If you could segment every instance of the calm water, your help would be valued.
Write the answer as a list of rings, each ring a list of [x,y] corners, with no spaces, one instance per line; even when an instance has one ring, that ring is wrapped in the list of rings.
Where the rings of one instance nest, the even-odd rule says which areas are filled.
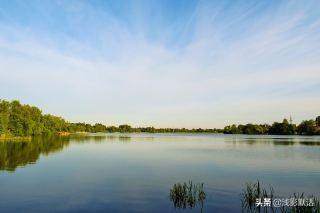
[[[276,194],[283,197],[291,195],[295,192],[303,192],[320,197],[320,137],[276,136],[212,135],[207,134],[199,135],[175,134],[136,134],[124,135],[110,134],[108,135],[93,135],[85,137],[55,138],[38,138],[31,142],[0,142],[0,212],[177,212],[199,212],[199,208],[189,209],[175,209],[169,198],[170,190],[175,183],[181,183],[191,181],[198,183],[204,183],[204,189],[206,196],[203,206],[203,212],[241,212],[240,194],[246,183],[258,180],[267,188],[270,184],[275,190]]]

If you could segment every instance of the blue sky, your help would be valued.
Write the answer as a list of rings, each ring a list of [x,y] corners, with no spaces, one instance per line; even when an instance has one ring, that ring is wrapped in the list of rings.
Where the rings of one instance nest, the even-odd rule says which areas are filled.
[[[38,106],[46,113],[60,115],[71,121],[100,122],[109,125],[116,125],[126,123],[136,126],[177,127],[219,127],[233,123],[269,123],[291,115],[296,123],[320,115],[320,1],[269,1],[197,1],[193,0],[161,1],[128,1],[124,0],[104,1],[19,1],[0,1],[0,99],[18,99],[22,102]]]

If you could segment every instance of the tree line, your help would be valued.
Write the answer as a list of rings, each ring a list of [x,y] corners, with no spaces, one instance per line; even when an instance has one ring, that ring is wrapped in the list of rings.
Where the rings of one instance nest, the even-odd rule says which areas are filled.
[[[227,126],[223,129],[223,133],[228,134],[260,134],[281,135],[293,135],[297,134],[302,135],[320,135],[320,127],[316,124],[315,120],[306,120],[302,121],[299,125],[293,124],[291,122],[289,123],[287,119],[283,119],[283,121],[281,122],[275,122],[271,125],[267,124],[257,124],[235,125],[235,124]]]
[[[133,132],[160,133],[214,133],[237,134],[274,134],[281,135],[304,134],[309,135],[320,134],[320,129],[316,124],[314,120],[307,120],[298,125],[292,124],[285,119],[280,123],[276,122],[271,125],[265,124],[257,124],[235,125],[226,126],[224,129],[206,129],[198,128],[194,129],[180,128],[166,128],[144,127],[132,127],[129,125],[125,124],[117,126],[109,126],[99,123],[94,124],[94,125],[86,123],[72,123],[65,120],[61,117],[48,114],[43,114],[41,110],[35,106],[25,105],[16,100],[12,101],[0,100],[0,137],[9,136],[26,136],[49,135],[57,133],[66,132],[72,133],[75,132],[89,132],[93,133],[100,132],[114,132],[129,133]]]
[[[119,132],[123,133],[138,132],[163,133],[168,132],[172,133],[177,132],[208,132],[212,133],[222,131],[215,129],[205,129],[197,128],[199,129],[171,128],[165,128],[143,127],[134,128],[129,125],[125,124],[117,126],[107,126],[100,123],[93,124],[83,123],[72,123],[67,121],[61,117],[48,114],[43,114],[41,110],[37,107],[23,104],[16,100],[12,101],[0,100],[0,136],[26,136],[49,135],[61,132],[89,132],[93,133],[100,132]]]
[[[48,114],[43,114],[41,110],[35,106],[25,105],[16,100],[10,102],[5,100],[0,100],[0,135],[5,136],[19,136],[23,137],[26,136],[49,135],[56,133],[63,132],[105,132],[106,126],[98,123],[94,125],[83,123],[73,123],[65,121],[62,117],[52,115]]]

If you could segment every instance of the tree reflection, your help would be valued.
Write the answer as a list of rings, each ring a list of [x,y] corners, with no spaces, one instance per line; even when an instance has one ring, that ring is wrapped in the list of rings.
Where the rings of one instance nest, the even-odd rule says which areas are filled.
[[[58,152],[62,150],[65,146],[69,145],[69,137],[48,137],[44,138],[42,137],[32,138],[32,141],[24,141],[16,142],[4,141],[0,143],[0,170],[13,171],[19,166],[23,166],[34,163],[39,159],[40,154],[47,155],[51,153]]]
[[[71,143],[84,143],[90,141],[94,142],[99,143],[105,140],[106,138],[105,136],[97,135],[89,136],[91,135],[73,135],[66,137],[58,137],[54,136],[50,137],[35,137],[30,141],[0,141],[0,170],[10,171],[14,171],[18,167],[25,166],[28,164],[34,164],[39,159],[40,155],[48,155],[53,153],[62,151],[63,149]]]
[[[179,209],[194,208],[200,205],[200,209],[201,213],[203,210],[203,206],[206,195],[203,189],[204,184],[202,183],[195,184],[190,181],[189,183],[183,182],[185,183],[177,183],[173,185],[172,189],[170,189],[170,201],[172,201],[174,205],[174,207]]]

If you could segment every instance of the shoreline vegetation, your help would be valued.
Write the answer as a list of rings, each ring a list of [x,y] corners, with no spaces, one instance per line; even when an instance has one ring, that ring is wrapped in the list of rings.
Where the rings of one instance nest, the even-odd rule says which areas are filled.
[[[243,190],[241,194],[241,198],[242,212],[262,212],[266,213],[270,212],[275,213],[275,212],[288,213],[320,213],[320,201],[316,196],[312,195],[306,195],[304,192],[300,193],[295,193],[287,198],[281,198],[275,194],[275,190],[271,186],[267,188],[262,187],[259,180],[255,183],[249,182]],[[261,205],[265,198],[270,198],[270,205]],[[279,204],[276,207],[275,204]]]
[[[240,195],[241,207],[241,212],[246,212],[255,213],[262,212],[266,213],[270,212],[274,213],[278,212],[285,213],[320,213],[320,202],[317,196],[312,195],[308,195],[303,192],[297,193],[290,195],[286,198],[281,197],[275,193],[274,187],[265,188],[260,184],[259,180],[256,182],[252,182],[246,183],[245,187]],[[170,200],[173,204],[175,209],[194,209],[198,207],[202,213],[205,206],[206,193],[204,189],[204,183],[196,183],[196,184],[191,181],[187,182],[175,183],[170,190],[169,197]],[[268,201],[271,205],[265,205]]]
[[[48,114],[42,114],[41,110],[35,106],[25,105],[16,100],[11,101],[1,100],[0,98],[0,140],[30,140],[32,136],[47,135],[52,135],[67,136],[73,133],[95,133],[99,132],[106,133],[178,133],[213,133],[236,134],[249,134],[272,135],[320,135],[320,120],[319,116],[316,120],[307,120],[303,121],[298,125],[292,123],[285,119],[281,122],[275,122],[271,125],[267,124],[255,124],[235,125],[235,124],[227,126],[222,129],[205,129],[199,128],[195,129],[179,128],[166,128],[144,127],[132,127],[129,125],[125,124],[117,126],[109,126],[99,123],[93,125],[86,123],[73,123],[66,121],[61,117]]]
[[[33,136],[16,136],[9,134],[1,134],[0,137],[0,141],[4,141],[8,140],[13,141],[31,141],[32,137]]]

